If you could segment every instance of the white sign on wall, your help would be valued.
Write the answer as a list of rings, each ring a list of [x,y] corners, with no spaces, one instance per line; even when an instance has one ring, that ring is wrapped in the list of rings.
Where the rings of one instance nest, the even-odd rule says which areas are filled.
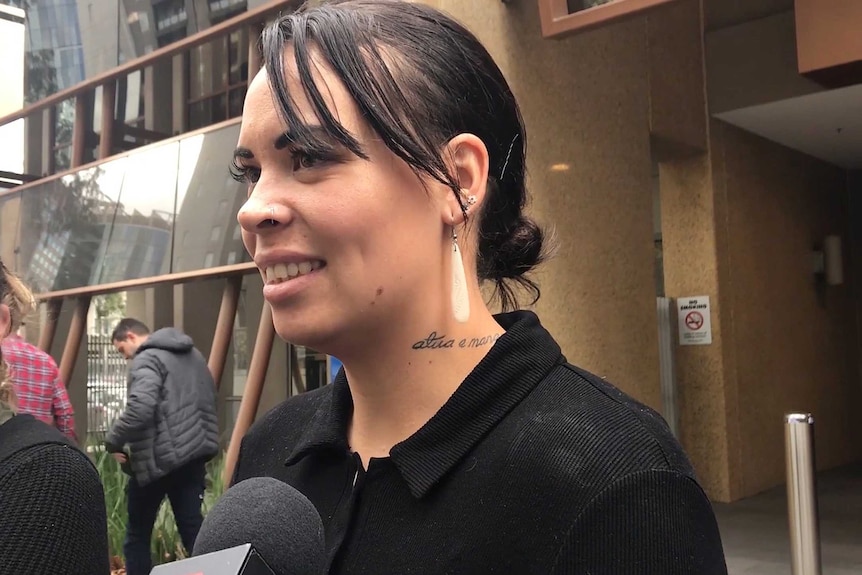
[[[694,296],[690,297],[681,297],[677,299],[677,304],[679,331],[679,339],[680,345],[707,345],[712,343],[709,296]]]

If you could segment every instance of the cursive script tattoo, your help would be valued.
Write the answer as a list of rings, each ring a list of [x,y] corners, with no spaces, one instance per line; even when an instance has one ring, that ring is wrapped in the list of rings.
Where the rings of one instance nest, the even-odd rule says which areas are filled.
[[[461,339],[459,342],[459,348],[476,348],[491,344],[492,345],[500,338],[502,334],[493,334],[495,335],[490,335],[479,338]]]
[[[413,344],[412,348],[416,350],[427,349],[445,349],[454,347],[455,341],[454,339],[449,339],[444,335],[438,336],[436,332],[432,332],[423,340],[421,340]]]
[[[450,338],[445,335],[438,335],[437,332],[431,332],[425,339],[418,341],[412,345],[412,349],[416,350],[431,349],[449,349],[455,347],[455,339]],[[457,346],[460,348],[477,348],[493,344],[503,335],[498,333],[481,337],[463,338],[458,341]]]

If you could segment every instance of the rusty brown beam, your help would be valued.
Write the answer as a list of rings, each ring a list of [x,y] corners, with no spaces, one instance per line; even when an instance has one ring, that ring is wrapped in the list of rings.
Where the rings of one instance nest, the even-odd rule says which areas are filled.
[[[249,367],[245,389],[240,404],[237,420],[233,429],[226,457],[224,473],[224,484],[228,485],[233,475],[238,458],[241,441],[254,421],[258,410],[270,358],[275,333],[270,305],[264,302],[253,352]]]
[[[70,168],[78,168],[84,163],[84,159],[86,142],[86,134],[87,124],[86,120],[87,112],[87,99],[85,94],[78,94],[75,100],[75,108],[72,138],[71,163]]]
[[[220,388],[227,356],[229,351],[241,289],[243,279],[243,275],[236,275],[226,278],[222,299],[209,358],[209,368],[215,382],[216,390]]]
[[[79,348],[86,328],[87,313],[88,313],[91,300],[90,295],[85,295],[77,298],[74,314],[71,323],[68,337],[64,349],[59,368],[61,380],[69,387],[76,362]]]
[[[244,274],[250,273],[258,268],[252,262],[214,268],[167,274],[145,278],[140,278],[104,284],[37,294],[36,296],[40,301],[51,300],[59,298],[75,297],[87,294],[92,295],[99,295],[171,283],[187,283],[192,281],[225,277],[240,273]]]
[[[116,90],[117,85],[115,80],[111,80],[102,85],[101,129],[99,145],[99,160],[103,160],[112,155],[115,120]]]
[[[62,299],[56,299],[47,302],[46,322],[41,329],[38,343],[38,347],[49,354],[57,330],[58,320],[62,307]]]

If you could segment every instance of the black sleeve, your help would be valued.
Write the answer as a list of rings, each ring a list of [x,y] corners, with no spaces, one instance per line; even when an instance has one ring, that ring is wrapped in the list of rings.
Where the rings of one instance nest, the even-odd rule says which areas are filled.
[[[553,571],[554,575],[725,575],[727,571],[719,531],[710,503],[700,487],[692,478],[674,471],[655,470],[626,475],[597,495],[577,518],[564,539]]]
[[[22,450],[3,462],[3,472],[0,478],[0,573],[37,575],[63,573],[69,575],[106,575],[110,572],[107,536],[105,497],[99,475],[85,455],[75,448],[57,444],[44,444]]]

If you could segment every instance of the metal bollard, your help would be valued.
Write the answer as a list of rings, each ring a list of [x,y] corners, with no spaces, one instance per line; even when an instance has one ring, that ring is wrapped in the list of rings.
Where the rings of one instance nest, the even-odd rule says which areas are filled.
[[[815,473],[815,463],[813,433],[814,418],[811,414],[792,413],[785,416],[785,433],[788,505],[792,575],[821,575],[820,538]]]

